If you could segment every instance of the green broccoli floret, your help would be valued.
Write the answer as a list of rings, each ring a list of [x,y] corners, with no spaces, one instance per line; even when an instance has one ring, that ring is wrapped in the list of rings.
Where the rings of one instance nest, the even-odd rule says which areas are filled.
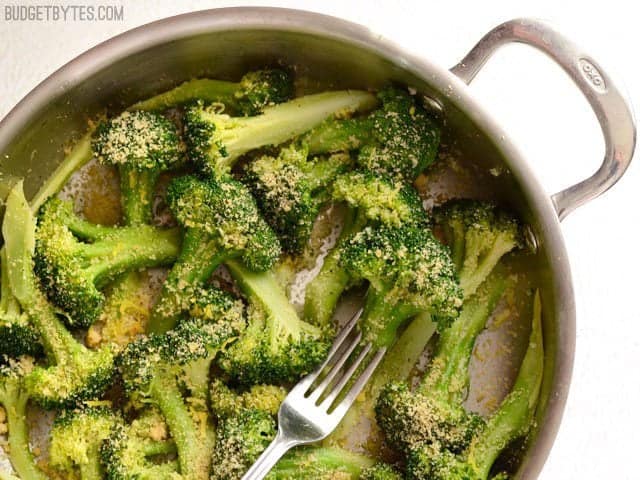
[[[18,301],[14,296],[9,285],[8,268],[4,247],[0,252],[0,363],[4,363],[11,358],[17,358],[24,355],[35,357],[41,356],[43,352],[38,333],[33,327],[26,314],[22,310]]]
[[[493,465],[500,453],[513,441],[527,434],[532,425],[542,381],[544,365],[544,353],[541,326],[541,308],[539,296],[536,296],[529,345],[513,387],[496,412],[475,433],[468,447],[463,452],[455,452],[438,443],[424,443],[416,445],[410,452],[407,469],[408,478],[418,480],[426,478],[437,480],[487,480]],[[495,477],[502,479],[509,478],[506,474],[502,473]]]
[[[376,97],[366,92],[353,90],[329,92],[310,95],[265,108],[260,115],[252,117],[232,117],[221,112],[220,104],[205,105],[201,102],[188,108],[184,117],[186,141],[190,158],[200,165],[203,170],[211,174],[218,175],[228,172],[240,156],[252,150],[271,145],[279,145],[313,128],[326,119],[335,115],[344,115],[371,108],[376,105]]]
[[[395,88],[387,88],[377,93],[382,106],[365,118],[329,120],[307,134],[303,140],[307,143],[311,154],[351,150],[358,150],[358,164],[364,170],[388,176],[410,183],[428,166],[435,161],[440,138],[440,129],[429,115],[408,92]]]
[[[228,261],[226,265],[250,304],[248,327],[242,336],[222,354],[220,364],[223,369],[241,384],[252,384],[294,382],[314,369],[328,354],[329,340],[321,330],[300,319],[272,272],[251,272],[237,261]]]
[[[35,269],[50,299],[68,314],[67,319],[70,326],[88,326],[98,318],[104,302],[104,294],[99,290],[121,273],[138,269],[169,264],[177,258],[180,247],[180,238],[178,229],[162,229],[146,225],[131,227],[109,227],[92,224],[79,218],[73,211],[73,204],[53,197],[40,210],[36,239]]]
[[[199,357],[183,365],[180,379],[188,389],[192,400],[197,399],[202,405],[206,407],[209,395],[210,379],[210,368],[213,361],[218,352],[218,345],[222,346],[236,337],[246,328],[245,309],[242,301],[223,291],[213,288],[198,289],[192,296],[193,300],[188,312],[188,320],[182,320],[168,336],[192,347],[203,344],[202,338],[203,334],[209,335],[209,339],[205,338],[204,345],[208,345],[208,354],[204,353]],[[176,350],[181,347],[176,344]]]
[[[347,154],[337,154],[325,159],[309,160],[306,148],[294,144],[282,149],[277,157],[263,156],[249,164],[243,180],[250,188],[267,220],[279,237],[285,251],[292,253],[300,253],[308,243],[315,220],[321,208],[330,198],[329,194],[331,184],[337,175],[350,167],[351,159]]]
[[[12,466],[19,478],[33,480],[44,480],[48,478],[37,466],[29,445],[29,429],[27,423],[27,407],[29,399],[29,394],[25,388],[23,381],[26,374],[27,376],[33,367],[33,360],[29,357],[22,357],[18,359],[10,359],[7,364],[0,365],[0,406],[4,409],[6,425],[9,431],[2,432],[8,434],[7,442],[8,446],[7,452]]]
[[[465,298],[473,294],[480,285],[487,277],[502,257],[511,251],[522,246],[523,242],[520,220],[489,202],[466,200],[453,200],[434,210],[433,217],[438,227],[442,229],[446,243],[450,245],[452,256],[459,273],[460,282]]]
[[[305,317],[310,323],[325,328],[330,324],[330,320],[340,297],[352,280],[347,270],[340,264],[340,251],[345,242],[368,224],[375,225],[388,225],[394,227],[405,225],[426,225],[427,217],[418,194],[411,186],[396,182],[388,177],[368,172],[355,171],[338,176],[334,183],[332,191],[332,200],[346,204],[348,209],[340,236],[336,244],[325,257],[321,270],[307,286],[305,294]]]
[[[282,386],[261,384],[252,386],[248,389],[240,392],[233,390],[218,378],[211,380],[209,391],[210,408],[219,420],[236,415],[243,410],[248,409],[256,409],[267,412],[275,418],[282,402],[288,393],[286,389]]]
[[[385,227],[367,227],[347,241],[340,254],[340,262],[353,277],[368,280],[369,286],[367,291],[364,310],[360,322],[363,335],[363,343],[371,342],[375,348],[390,348],[396,340],[398,331],[411,317],[426,312],[439,321],[439,330],[444,331],[458,316],[462,303],[462,294],[458,285],[453,264],[445,247],[426,228],[405,226],[397,228]],[[373,406],[378,394],[373,388],[379,389],[381,384],[369,382],[360,396],[368,401],[356,403],[341,424],[328,441],[332,444],[339,444],[349,435],[353,422],[357,422],[361,416],[373,414]]]
[[[484,328],[506,288],[507,281],[502,274],[494,274],[476,294],[465,301],[461,314],[451,327],[441,333],[436,352],[427,372],[417,389],[413,392],[405,382],[393,382],[384,387],[378,399],[376,410],[378,422],[390,444],[402,451],[411,451],[417,443],[439,443],[451,451],[458,452],[465,448],[475,431],[483,422],[479,416],[467,411],[463,405],[469,384],[468,368],[476,338]]]
[[[212,457],[212,469],[211,480],[239,480],[276,436],[276,424],[271,414],[262,410],[252,409],[247,409],[240,412],[237,416],[233,416],[223,419],[218,428],[218,436]]]
[[[95,398],[101,394],[109,384],[113,371],[113,354],[109,348],[104,348],[98,351],[91,351],[77,341],[58,319],[55,311],[38,288],[38,281],[33,272],[33,257],[35,246],[35,221],[24,196],[21,182],[13,188],[8,197],[2,230],[5,243],[9,282],[14,295],[38,332],[48,361],[48,366],[35,368],[25,379],[25,387],[34,399],[46,407],[73,405],[81,400]]]
[[[245,115],[255,115],[259,113],[266,107],[287,101],[293,96],[294,90],[293,78],[290,72],[282,69],[263,69],[246,73],[238,83],[211,79],[196,79],[185,82],[173,89],[133,105],[127,110],[138,110],[157,111],[199,100],[211,103],[220,103]]]
[[[332,480],[336,479],[347,480],[365,479],[370,480],[398,480],[402,478],[388,466],[378,463],[374,460],[364,455],[355,453],[336,447],[327,448],[321,447],[301,447],[291,451],[281,459],[265,478],[269,480],[296,480],[302,478],[309,480]]]
[[[365,342],[372,342],[375,347],[389,347],[395,341],[397,329],[409,318],[421,312],[429,312],[440,321],[440,330],[444,330],[458,316],[462,301],[462,295],[456,279],[455,270],[446,248],[426,228],[407,226],[396,228],[381,226],[376,228],[367,227],[347,241],[340,253],[340,262],[353,278],[366,280],[370,283],[366,296],[365,310],[361,319],[361,327]]]
[[[120,420],[118,416],[108,408],[95,407],[76,410],[63,411],[55,420],[50,432],[49,463],[52,467],[69,478],[75,478],[78,472],[81,480],[99,480],[103,478],[101,463],[100,450],[103,441],[109,437],[114,426]]]
[[[254,199],[244,185],[230,178],[201,180],[193,176],[175,178],[169,185],[167,196],[168,203],[177,220],[184,227],[184,236],[180,255],[169,274],[159,299],[154,308],[148,327],[151,332],[161,333],[173,328],[181,312],[185,310],[185,297],[182,292],[197,287],[208,278],[219,265],[233,258],[239,258],[250,270],[265,271],[272,267],[280,253],[280,245],[276,236],[260,215]]]
[[[118,116],[100,124],[94,134],[92,145],[94,153],[100,163],[116,166],[120,174],[121,196],[125,225],[150,224],[152,217],[152,208],[156,183],[160,173],[173,167],[180,162],[185,149],[176,127],[171,121],[159,114],[139,111],[135,112],[124,112]]]
[[[398,471],[389,465],[379,463],[363,471],[359,478],[361,480],[400,480],[403,478]]]
[[[174,441],[166,439],[166,426],[161,415],[153,409],[147,409],[129,425],[121,423],[116,423],[100,448],[101,463],[107,480],[180,480],[184,478],[179,472],[179,467],[177,461],[169,461],[159,462],[157,457],[175,453],[176,449]]]
[[[213,433],[206,411],[206,399],[210,365],[218,351],[244,327],[242,310],[232,298],[223,293],[207,294],[208,304],[199,304],[194,317],[180,322],[176,328],[162,335],[154,334],[130,343],[119,356],[117,366],[123,380],[125,390],[135,403],[156,406],[164,416],[177,448],[180,472],[187,479],[207,479],[209,472],[210,448],[213,442]],[[186,385],[192,396],[188,401],[183,397],[181,385]]]

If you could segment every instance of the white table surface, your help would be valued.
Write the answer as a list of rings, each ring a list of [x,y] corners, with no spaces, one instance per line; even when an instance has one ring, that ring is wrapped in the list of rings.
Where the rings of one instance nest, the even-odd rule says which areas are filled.
[[[534,16],[554,22],[561,31],[588,50],[607,70],[614,73],[634,103],[640,99],[640,67],[637,59],[640,36],[633,2],[618,0],[603,2],[545,0],[464,2],[456,0],[440,2],[415,0],[321,1],[153,1],[99,2],[124,6],[124,22],[6,22],[0,10],[0,117],[4,116],[16,102],[50,73],[86,49],[114,35],[147,22],[180,13],[207,8],[244,5],[267,5],[314,10],[358,22],[444,66],[453,66],[484,33],[502,21],[519,16]],[[640,165],[635,164],[610,193],[572,214],[562,225],[572,265],[578,306],[577,349],[573,385],[558,439],[542,474],[541,479],[637,479],[638,429],[640,422],[640,320],[634,298],[638,293],[640,255],[638,245],[638,193],[640,189]],[[568,78],[544,56],[523,46],[511,46],[499,53],[473,83],[472,90],[495,115],[535,167],[538,178],[551,193],[594,172],[603,154],[603,142],[594,116]],[[23,0],[19,2],[0,2],[0,8],[7,4],[49,4]],[[94,4],[88,0],[52,4]]]

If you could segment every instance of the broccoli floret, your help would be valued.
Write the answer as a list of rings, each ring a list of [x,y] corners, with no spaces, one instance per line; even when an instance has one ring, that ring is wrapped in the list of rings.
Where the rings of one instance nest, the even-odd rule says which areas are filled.
[[[50,299],[68,314],[66,318],[70,326],[88,326],[99,317],[105,298],[100,289],[116,277],[125,272],[144,268],[169,264],[177,258],[180,247],[180,237],[177,229],[162,229],[146,225],[131,227],[108,227],[92,224],[74,215],[72,203],[54,198],[44,204],[40,212],[36,237],[35,269]]]
[[[296,480],[302,478],[309,480],[332,480],[336,479],[353,480],[359,479],[376,480],[398,480],[402,478],[389,467],[383,464],[379,464],[374,460],[364,455],[355,453],[336,447],[327,448],[323,447],[303,447],[294,449],[282,458],[265,478],[269,480]]]
[[[287,101],[293,96],[294,90],[293,78],[290,72],[282,69],[264,69],[246,73],[238,83],[211,79],[196,79],[188,81],[171,90],[135,104],[128,110],[161,110],[199,100],[211,103],[220,103],[245,115],[255,115],[259,113],[266,107]]]
[[[361,480],[400,480],[403,478],[398,471],[389,465],[379,463],[363,471],[359,478]]]
[[[211,380],[209,391],[210,408],[217,418],[222,419],[236,415],[243,410],[248,409],[257,409],[269,413],[275,418],[282,402],[288,393],[286,389],[282,386],[261,384],[252,386],[247,390],[241,392],[237,392],[233,390],[218,378]]]
[[[175,125],[169,120],[161,115],[148,112],[137,111],[135,112],[124,112],[118,116],[100,124],[94,134],[92,145],[96,157],[100,163],[116,166],[120,174],[121,196],[125,225],[150,224],[152,216],[152,207],[156,182],[161,172],[170,169],[180,162],[185,149]]]
[[[398,331],[407,320],[414,316],[425,312],[438,320],[440,331],[445,330],[458,315],[462,302],[462,295],[456,279],[455,270],[446,248],[438,242],[428,229],[404,226],[399,228],[383,227],[367,227],[347,241],[340,254],[340,262],[353,277],[365,279],[369,282],[361,324],[364,343],[371,342],[375,348],[390,348],[396,340]],[[369,382],[361,396],[368,400],[355,404],[346,418],[328,440],[332,444],[339,444],[349,435],[353,423],[367,415],[372,417],[374,402],[382,386],[380,382]]]
[[[8,197],[2,230],[5,243],[9,282],[13,293],[30,319],[40,336],[48,362],[48,366],[35,368],[25,379],[25,387],[34,399],[46,407],[73,405],[79,401],[99,396],[109,384],[113,371],[113,354],[109,348],[104,348],[98,351],[91,351],[78,342],[57,318],[55,311],[38,288],[38,281],[33,272],[33,257],[35,246],[35,221],[24,196],[21,182],[13,188]]]
[[[394,181],[388,177],[368,172],[360,172],[356,171],[338,176],[333,184],[332,195],[333,200],[344,203],[348,208],[340,236],[335,246],[327,255],[320,271],[307,286],[305,294],[305,317],[310,323],[325,328],[329,325],[332,314],[341,295],[353,279],[339,261],[341,249],[345,242],[368,224],[375,225],[381,224],[396,227],[404,225],[426,225],[427,217],[417,192],[410,186]]]
[[[479,416],[467,411],[463,404],[469,384],[468,368],[476,338],[484,328],[506,288],[507,280],[499,273],[489,279],[476,294],[466,300],[459,318],[446,330],[442,332],[436,351],[428,370],[417,389],[413,392],[405,382],[391,383],[384,387],[378,399],[376,410],[378,422],[390,444],[402,451],[410,451],[417,443],[439,443],[451,451],[458,452],[465,448],[475,431],[484,423]]]
[[[382,106],[365,118],[327,121],[304,137],[312,154],[358,149],[358,163],[362,169],[378,174],[387,175],[406,182],[411,182],[429,165],[435,161],[440,138],[440,129],[426,111],[406,91],[395,88],[388,88],[377,93]]]
[[[7,430],[2,433],[8,433],[8,448],[4,451],[8,453],[11,464],[18,476],[23,479],[44,480],[48,478],[37,466],[29,445],[29,429],[27,423],[27,407],[30,395],[24,387],[23,378],[29,374],[33,366],[33,360],[29,357],[22,357],[18,359],[10,359],[6,365],[0,365],[0,405],[4,410]]]
[[[364,340],[378,347],[389,347],[395,341],[397,329],[404,321],[421,312],[429,312],[439,320],[442,331],[458,316],[462,301],[462,295],[456,279],[455,270],[446,248],[427,229],[410,226],[396,228],[381,226],[376,228],[367,227],[347,241],[340,253],[340,263],[354,278],[367,280],[369,284],[364,312],[361,321]]]
[[[198,286],[207,279],[219,265],[233,258],[239,258],[250,270],[265,271],[272,267],[280,253],[280,245],[276,236],[260,215],[254,199],[244,185],[230,178],[201,180],[193,176],[185,176],[174,179],[169,186],[167,197],[169,205],[177,220],[184,228],[182,250],[165,283],[160,297],[154,308],[149,324],[149,331],[159,333],[165,332],[174,326],[181,312],[185,310],[185,297],[182,292]]]
[[[241,384],[248,384],[293,382],[314,369],[325,357],[328,352],[329,340],[321,330],[300,319],[272,272],[251,272],[237,261],[228,261],[227,266],[240,288],[247,297],[250,304],[249,320],[247,329],[241,337],[222,354],[220,363],[223,369]]]
[[[434,210],[433,215],[437,226],[442,229],[446,243],[450,245],[452,256],[459,273],[460,282],[465,298],[473,294],[490,273],[503,256],[516,248],[520,248],[523,244],[521,225],[516,217],[491,203],[471,200],[453,200]]]
[[[347,154],[338,154],[325,159],[309,160],[306,148],[294,145],[282,149],[277,157],[265,156],[259,158],[248,165],[244,180],[256,198],[259,206],[271,226],[278,235],[285,251],[292,253],[300,253],[308,243],[314,223],[320,209],[329,199],[329,189],[335,177],[350,166],[351,160]]]
[[[424,443],[416,445],[410,452],[407,469],[408,478],[418,480],[429,478],[436,480],[487,480],[493,465],[499,455],[512,441],[527,434],[532,425],[542,381],[544,365],[544,352],[541,325],[541,311],[540,298],[536,296],[529,344],[513,387],[498,409],[475,433],[468,447],[463,452],[455,452],[438,443]],[[499,474],[496,478],[504,479],[509,477],[505,474]]]
[[[19,302],[14,296],[9,285],[8,268],[4,247],[0,252],[0,270],[1,274],[0,283],[0,364],[11,358],[16,358],[25,355],[38,358],[43,353],[38,333],[31,324],[26,313],[22,312]]]
[[[179,323],[176,328],[162,335],[154,334],[130,343],[119,356],[117,366],[123,380],[125,390],[134,402],[155,405],[164,416],[177,448],[180,472],[187,479],[204,479],[208,477],[210,454],[213,438],[213,432],[202,401],[206,397],[210,365],[218,351],[231,339],[237,335],[243,326],[242,310],[232,298],[223,293],[206,295],[209,301],[206,306],[201,302],[195,310],[196,315]],[[181,387],[185,383],[192,395],[188,402],[183,396]]]
[[[75,477],[78,472],[81,480],[99,480],[103,478],[101,464],[100,449],[103,441],[109,437],[114,426],[119,420],[116,414],[109,409],[96,407],[76,410],[63,411],[55,420],[50,435],[49,462],[52,467],[69,478]]]
[[[189,320],[181,322],[169,336],[189,345],[201,345],[203,333],[209,335],[210,339],[205,339],[205,345],[219,345],[223,338],[225,343],[231,339],[238,336],[246,327],[245,308],[242,301],[225,292],[212,288],[197,289],[188,312]],[[183,366],[180,378],[189,390],[192,399],[198,399],[205,408],[209,396],[210,376],[210,367],[218,348],[208,346],[210,353],[202,356],[187,363]],[[220,337],[220,341],[215,339]]]
[[[190,158],[199,164],[204,171],[216,175],[227,173],[238,158],[249,151],[265,146],[281,144],[311,129],[326,119],[335,115],[344,115],[376,106],[376,97],[366,92],[353,90],[328,92],[306,96],[265,108],[260,115],[252,117],[232,117],[221,112],[220,104],[205,105],[201,102],[188,108],[184,115],[185,129],[185,138]]]
[[[237,415],[223,419],[218,428],[218,436],[212,457],[212,469],[211,480],[239,480],[276,436],[276,424],[270,413],[255,409],[246,409]]]
[[[160,414],[152,409],[148,409],[138,418],[132,421],[130,425],[116,423],[100,448],[100,456],[106,479],[111,480],[180,480],[184,478],[179,472],[179,467],[176,461],[156,462],[158,456],[176,453],[175,443],[166,437],[166,426]]]

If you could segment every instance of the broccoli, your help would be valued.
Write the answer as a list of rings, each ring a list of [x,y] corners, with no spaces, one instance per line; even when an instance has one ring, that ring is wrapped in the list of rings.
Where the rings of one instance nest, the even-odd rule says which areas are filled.
[[[296,382],[302,375],[309,373],[324,359],[328,352],[329,343],[328,339],[321,330],[300,319],[272,272],[252,272],[237,261],[227,261],[227,267],[250,303],[249,320],[247,328],[243,335],[226,350],[222,353],[220,366],[236,380],[243,384]]]
[[[178,324],[173,333],[168,337],[177,339],[181,343],[186,342],[187,345],[200,345],[203,332],[211,336],[215,341],[213,346],[224,345],[215,338],[220,337],[225,343],[236,337],[246,328],[245,309],[242,301],[223,291],[214,288],[196,289],[188,313],[189,319]],[[194,359],[183,365],[180,379],[189,390],[192,401],[196,399],[206,408],[209,396],[210,378],[209,379],[210,367],[219,349],[208,346],[209,353]],[[210,346],[211,340],[206,340]],[[178,344],[175,348],[181,348]]]
[[[293,96],[294,88],[292,75],[288,71],[281,69],[263,69],[246,73],[238,83],[209,79],[196,79],[188,81],[171,90],[132,105],[128,110],[136,110],[157,111],[184,104],[197,100],[201,100],[212,103],[221,103],[245,115],[255,115],[259,113],[266,107],[287,101]]]
[[[36,235],[35,269],[50,299],[68,314],[66,318],[70,326],[88,326],[99,317],[105,298],[100,289],[120,274],[137,269],[168,264],[175,260],[179,251],[180,241],[178,229],[162,229],[146,225],[131,227],[109,227],[92,224],[79,218],[73,211],[73,205],[69,202],[53,198],[44,204],[40,210]]]
[[[245,409],[237,415],[223,419],[218,428],[218,436],[212,456],[212,469],[211,480],[239,480],[276,436],[276,424],[271,413],[256,409]]]
[[[76,472],[79,472],[81,480],[99,480],[103,478],[101,464],[100,449],[103,441],[108,438],[119,419],[109,408],[90,407],[81,409],[63,411],[55,420],[50,434],[49,463],[54,469],[70,478],[75,477]]]
[[[8,277],[5,250],[4,245],[0,250],[0,267],[1,271],[0,286],[0,363],[4,356],[17,357],[23,355],[38,357],[42,354],[42,347],[37,333],[32,327],[17,301],[11,292]],[[47,199],[55,194],[64,186],[71,174],[88,162],[92,157],[90,137],[90,133],[80,139],[74,147],[42,185],[30,202],[31,212],[36,212]]]
[[[40,336],[48,362],[48,366],[36,367],[25,378],[25,388],[35,400],[47,408],[72,405],[82,400],[98,397],[109,384],[113,371],[113,354],[109,348],[104,348],[98,351],[91,351],[77,341],[58,319],[55,311],[38,288],[38,281],[33,272],[33,257],[35,245],[35,221],[24,196],[21,181],[13,188],[8,197],[2,230],[5,244],[9,283],[15,296],[28,316]]]
[[[426,478],[437,480],[487,480],[495,461],[504,448],[516,439],[526,435],[530,429],[533,421],[543,376],[544,362],[543,340],[541,328],[541,308],[539,296],[536,296],[529,344],[513,387],[496,412],[478,428],[466,449],[461,452],[452,451],[439,443],[424,443],[416,445],[410,452],[407,468],[408,478],[418,480]],[[509,477],[504,473],[499,473],[494,479],[504,479]]]
[[[262,147],[281,144],[309,130],[331,116],[350,114],[354,112],[371,108],[376,104],[376,97],[366,92],[353,90],[329,92],[310,95],[288,101],[288,102],[265,108],[260,115],[253,117],[232,117],[221,112],[220,104],[205,105],[201,102],[191,106],[186,110],[184,118],[185,128],[184,136],[190,158],[200,165],[203,170],[216,176],[228,172],[240,156],[252,150]]]
[[[38,334],[33,327],[27,316],[22,310],[18,301],[13,295],[9,284],[8,269],[5,252],[3,248],[0,252],[0,270],[1,274],[0,285],[0,363],[6,362],[10,358],[16,358],[25,355],[36,357],[42,356],[42,348]]]
[[[304,312],[306,317],[312,324],[324,327],[328,325],[338,300],[352,279],[346,269],[340,265],[340,252],[344,243],[368,224],[376,225],[380,224],[398,227],[405,225],[427,225],[427,217],[418,194],[413,187],[394,181],[388,177],[368,172],[355,171],[338,176],[333,184],[332,195],[333,200],[345,203],[348,209],[340,236],[335,246],[327,255],[320,271],[306,287]]]
[[[494,310],[506,287],[507,281],[500,273],[489,278],[476,294],[465,301],[461,314],[449,329],[443,331],[427,373],[416,390],[412,391],[405,382],[393,382],[385,386],[379,396],[376,408],[378,423],[390,444],[401,451],[410,451],[416,443],[436,442],[453,451],[459,451],[467,445],[475,430],[483,423],[478,415],[466,411],[463,404],[469,383],[468,367],[476,339]]]
[[[413,316],[426,312],[438,321],[440,331],[444,331],[458,316],[462,301],[462,295],[456,279],[455,270],[446,248],[438,242],[427,228],[405,226],[400,228],[382,227],[367,227],[347,241],[340,254],[340,262],[353,278],[362,278],[369,281],[363,314],[360,320],[364,343],[371,342],[374,348],[390,348],[396,340],[398,330]],[[327,441],[332,444],[341,443],[349,434],[354,423],[373,410],[373,404],[382,385],[378,382],[369,382],[361,396],[368,401],[356,403],[338,428]]]
[[[463,199],[450,201],[434,210],[433,215],[436,224],[443,232],[446,243],[450,245],[452,252],[452,257],[459,273],[460,282],[465,298],[472,295],[494,268],[502,256],[523,245],[522,229],[519,220],[509,213],[488,202]]]
[[[8,449],[4,450],[8,453],[13,469],[22,480],[46,480],[47,476],[38,468],[29,446],[29,431],[26,417],[29,394],[24,387],[23,379],[33,369],[33,360],[29,357],[22,357],[18,360],[10,359],[7,364],[0,365],[0,404],[4,409],[6,426],[8,430]],[[7,433],[6,429],[1,433]]]
[[[244,185],[230,178],[201,180],[193,176],[175,178],[168,187],[167,201],[178,222],[184,227],[184,236],[180,255],[170,272],[151,316],[148,327],[151,332],[161,333],[173,328],[181,312],[185,310],[185,299],[182,291],[197,286],[206,280],[219,265],[230,259],[239,257],[249,269],[257,271],[269,270],[280,254],[280,245],[276,236],[260,215],[254,199]]]
[[[306,148],[293,144],[282,149],[277,157],[263,156],[249,164],[243,181],[247,184],[257,200],[258,204],[270,225],[278,235],[285,251],[292,253],[300,253],[308,243],[315,220],[322,206],[330,199],[329,192],[331,184],[335,177],[350,166],[351,160],[347,154],[336,154],[327,159],[309,160]]]
[[[167,439],[166,426],[160,414],[153,409],[147,409],[129,425],[119,422],[114,425],[109,435],[102,444],[100,450],[100,457],[106,480],[179,480],[183,477],[178,473],[179,467],[176,461],[157,462],[158,457],[169,454],[175,454],[175,443]]]
[[[314,154],[350,150],[358,150],[357,162],[362,169],[377,174],[387,175],[399,180],[410,183],[428,166],[435,161],[440,138],[440,129],[425,110],[405,91],[395,88],[386,88],[377,93],[382,106],[365,118],[343,119],[330,119],[306,135],[303,139],[309,147],[310,153]]]
[[[209,398],[211,411],[215,414],[218,419],[223,419],[236,415],[243,410],[248,409],[257,409],[269,413],[275,418],[282,402],[288,393],[284,387],[273,385],[260,384],[251,386],[249,389],[240,393],[233,390],[224,383],[220,379],[216,378],[211,381],[209,389]]]
[[[177,448],[180,471],[185,478],[196,480],[208,478],[211,445],[213,441],[213,433],[206,412],[202,407],[202,396],[206,396],[210,364],[218,351],[243,328],[242,310],[232,298],[223,293],[208,294],[209,304],[201,309],[195,317],[180,322],[176,328],[164,334],[152,334],[128,344],[118,357],[117,366],[123,380],[125,390],[135,403],[156,406],[164,416]],[[181,385],[186,385],[193,395],[188,402],[183,396]]]
[[[366,480],[400,480],[401,476],[387,465],[379,463],[369,457],[336,447],[327,448],[323,447],[301,447],[291,451],[281,459],[265,478],[269,480],[296,480],[300,478],[311,480],[357,479]]]
[[[166,118],[158,114],[138,111],[136,112],[124,112],[118,116],[100,124],[94,134],[92,145],[96,157],[100,163],[116,166],[120,174],[121,194],[125,225],[150,224],[152,217],[152,207],[156,182],[161,172],[169,169],[179,163],[184,151],[184,145],[174,124]]]
[[[442,331],[458,316],[462,301],[462,295],[456,279],[454,267],[449,257],[447,249],[426,229],[412,226],[394,227],[381,226],[376,228],[367,227],[347,241],[340,253],[340,262],[353,278],[369,280],[365,308],[361,321],[364,341],[371,342],[377,348],[391,346],[396,338],[396,331],[407,319],[421,312],[431,312],[438,320]]]

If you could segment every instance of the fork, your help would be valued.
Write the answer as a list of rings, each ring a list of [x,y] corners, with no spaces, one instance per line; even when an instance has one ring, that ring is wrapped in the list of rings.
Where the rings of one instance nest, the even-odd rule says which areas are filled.
[[[242,480],[262,480],[286,452],[293,447],[317,442],[327,437],[337,426],[362,390],[384,356],[386,349],[382,348],[377,350],[362,372],[356,376],[372,348],[372,343],[366,344],[344,373],[339,375],[348,360],[362,339],[362,333],[358,332],[352,341],[348,341],[348,337],[353,332],[362,313],[361,308],[342,330],[336,339],[325,361],[312,373],[303,378],[289,393],[281,405],[278,414],[278,433],[273,441],[242,478]],[[335,404],[338,397],[353,379],[353,383],[345,395]]]

